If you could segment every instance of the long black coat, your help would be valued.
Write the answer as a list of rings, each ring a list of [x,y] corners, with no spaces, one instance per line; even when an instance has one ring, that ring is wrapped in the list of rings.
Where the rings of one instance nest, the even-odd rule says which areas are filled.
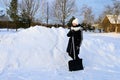
[[[81,30],[76,31],[72,30],[70,30],[67,35],[69,38],[70,36],[67,48],[67,51],[70,56],[73,57],[74,51],[73,53],[73,49],[72,36],[74,39],[74,46],[75,50],[75,54],[78,58],[79,51],[83,38],[83,34]]]

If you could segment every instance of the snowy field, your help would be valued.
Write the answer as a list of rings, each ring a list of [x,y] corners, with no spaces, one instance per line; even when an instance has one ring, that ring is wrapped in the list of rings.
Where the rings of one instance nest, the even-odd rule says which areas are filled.
[[[0,80],[120,80],[120,34],[118,33],[96,33],[84,32],[84,37],[83,42],[81,48],[79,57],[83,59],[83,64],[85,68],[85,69],[80,71],[70,72],[68,70],[68,61],[72,59],[67,55],[66,50],[67,45],[68,41],[68,37],[66,35],[68,31],[68,29],[58,28],[48,28],[37,26],[26,29],[19,29],[18,32],[14,32],[16,31],[14,30],[7,31],[6,29],[0,29]]]

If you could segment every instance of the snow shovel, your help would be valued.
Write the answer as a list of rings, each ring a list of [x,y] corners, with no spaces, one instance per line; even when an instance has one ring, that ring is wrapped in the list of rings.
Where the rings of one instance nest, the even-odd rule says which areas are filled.
[[[74,59],[69,61],[68,63],[69,69],[69,71],[74,71],[83,70],[83,68],[82,59],[76,59],[75,52],[74,37],[72,36],[73,49],[73,51]]]

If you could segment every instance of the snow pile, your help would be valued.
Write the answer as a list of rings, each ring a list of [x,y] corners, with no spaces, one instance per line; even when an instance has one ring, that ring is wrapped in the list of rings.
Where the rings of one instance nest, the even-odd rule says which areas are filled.
[[[53,29],[47,28],[36,26],[37,27],[32,27],[28,29],[19,31],[19,32],[12,34],[7,34],[3,36],[2,34],[0,37],[1,41],[0,44],[2,45],[0,49],[0,52],[2,52],[1,56],[2,56],[1,60],[0,61],[2,61],[2,65],[1,65],[0,69],[7,67],[7,68],[20,69],[27,69],[48,68],[49,65],[49,68],[55,69],[56,66],[61,68],[61,66],[66,66],[66,58],[64,58],[66,54],[65,53],[66,45],[67,42],[65,41],[66,37],[66,31],[61,28],[58,29],[52,28]]]
[[[68,70],[68,66],[67,62],[71,59],[69,58],[66,52],[66,49],[68,41],[68,37],[66,35],[68,31],[68,29],[58,28],[47,28],[39,26],[34,26],[36,27],[31,27],[27,29],[21,29],[17,32],[11,31],[13,32],[9,32],[2,30],[0,30],[0,80],[57,80],[86,80],[114,80],[119,80],[120,68],[120,60],[119,62],[120,56],[120,49],[119,51],[120,43],[120,34],[112,33],[106,34],[108,33],[90,33],[84,32],[84,39],[82,44],[80,53],[79,57],[83,58],[83,63],[85,68],[83,71],[73,72],[69,72]]]

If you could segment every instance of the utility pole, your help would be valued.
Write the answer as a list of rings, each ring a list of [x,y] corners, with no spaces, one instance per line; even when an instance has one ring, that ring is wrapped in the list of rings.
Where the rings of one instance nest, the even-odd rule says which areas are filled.
[[[47,25],[48,27],[49,19],[49,6],[47,1],[47,15],[46,22],[47,20]]]

